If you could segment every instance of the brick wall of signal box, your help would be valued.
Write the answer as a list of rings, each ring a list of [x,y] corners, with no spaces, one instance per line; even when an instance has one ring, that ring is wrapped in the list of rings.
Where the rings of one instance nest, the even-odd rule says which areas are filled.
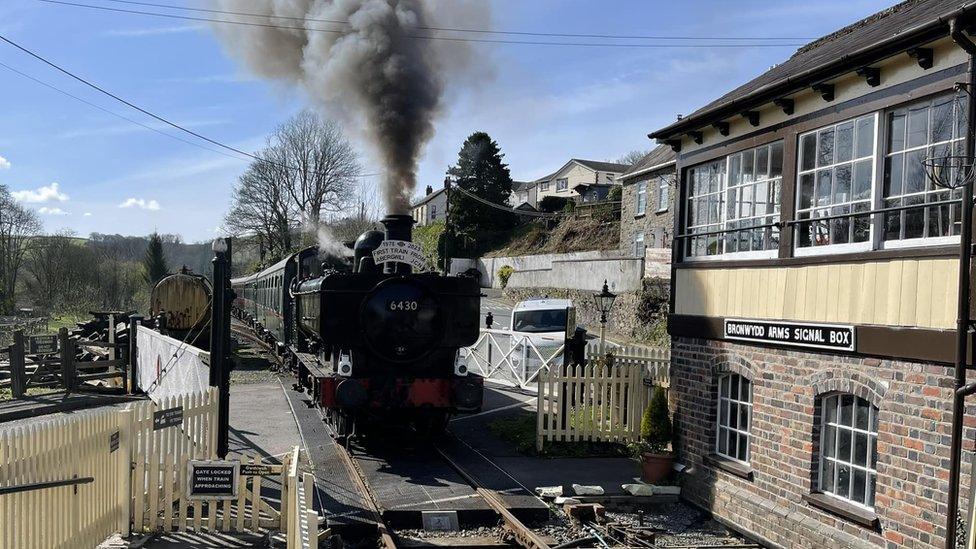
[[[677,460],[691,469],[683,484],[683,497],[770,545],[791,548],[856,547],[944,547],[951,414],[952,370],[951,366],[793,351],[708,340],[673,338],[671,404],[675,414]],[[836,391],[855,393],[879,407],[877,481],[875,511],[881,526],[873,530],[809,505],[803,498],[815,483],[820,420],[817,396]],[[746,480],[702,461],[704,456],[714,452],[717,383],[720,375],[731,372],[745,376],[753,382],[753,420],[750,445],[752,480]],[[968,509],[970,464],[976,423],[976,408],[967,408],[961,505],[964,512]]]

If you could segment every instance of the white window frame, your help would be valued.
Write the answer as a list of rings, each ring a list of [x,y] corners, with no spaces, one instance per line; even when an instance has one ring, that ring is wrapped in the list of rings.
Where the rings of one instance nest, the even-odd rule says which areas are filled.
[[[657,199],[658,205],[656,213],[666,212],[669,208],[670,194],[670,182],[668,178],[664,176],[658,176],[657,195]]]
[[[647,180],[642,180],[637,182],[637,187],[635,211],[635,216],[641,216],[646,214],[647,198]]]
[[[563,192],[568,190],[568,178],[560,178],[556,180],[556,192]]]
[[[540,183],[540,190],[543,191],[548,191],[550,187],[550,181],[544,181]]]
[[[727,213],[728,181],[731,158],[741,153],[772,145],[777,142],[782,142],[785,154],[785,140],[778,139],[760,145],[702,163],[691,168],[696,168],[718,162],[724,166],[724,172],[719,175],[719,190],[718,194],[721,198],[718,225],[725,227],[727,220]],[[695,256],[688,253],[688,238],[684,238],[681,243],[682,249],[682,257],[684,262],[714,261],[752,259],[766,259],[778,257],[778,247],[767,250],[757,250],[729,252],[712,255]],[[688,233],[688,218],[691,209],[687,203],[688,199],[686,196],[684,200],[682,227],[684,234]],[[778,219],[782,221],[782,189],[783,173],[786,168],[784,164],[778,177],[780,185],[780,211],[776,214]],[[724,240],[729,233],[724,233],[716,236]],[[766,182],[772,182],[775,178],[768,178]],[[686,189],[691,182],[685,181]],[[705,225],[714,225],[709,222]]]
[[[875,209],[878,202],[879,186],[878,164],[880,125],[880,112],[876,112],[846,119],[833,124],[829,124],[801,134],[796,137],[796,154],[794,220],[799,221],[799,203],[801,198],[800,181],[802,175],[812,173],[816,178],[816,173],[821,170],[845,164],[853,165],[858,161],[870,160],[872,172],[871,181],[871,195],[868,201],[870,211]],[[826,166],[815,167],[809,170],[801,171],[802,161],[802,152],[801,141],[804,136],[814,134],[828,128],[835,128],[848,122],[854,122],[856,128],[856,120],[872,115],[874,122],[874,132],[870,157],[853,158],[849,161],[836,162]],[[865,242],[839,244],[831,244],[820,246],[800,247],[798,237],[800,224],[793,224],[794,231],[793,247],[795,256],[830,255],[868,251],[874,248],[878,232],[877,228],[876,215],[868,216],[869,235]],[[830,211],[834,205],[823,207],[811,207],[810,211],[826,208]],[[816,143],[819,145],[819,135]]]
[[[719,376],[716,406],[715,427],[715,442],[714,451],[718,455],[731,460],[748,465],[751,458],[751,429],[753,422],[753,382],[744,376],[734,373],[730,373]],[[745,460],[741,460],[736,456],[729,455],[728,450],[729,437],[733,435],[737,436],[742,435],[746,440]],[[730,426],[729,420],[733,403],[736,405],[737,415],[740,407],[744,406],[748,408],[747,417],[748,425],[744,431],[739,424],[734,428]],[[730,384],[733,377],[738,378],[739,395],[733,398],[731,392],[728,397],[722,395],[723,384]],[[749,384],[748,393],[743,401],[743,381]],[[724,423],[722,417],[723,401],[726,403]],[[721,449],[722,436],[725,441],[725,453]]]
[[[874,510],[874,506],[839,495],[835,491],[837,475],[837,464],[848,466],[851,470],[848,493],[849,497],[853,492],[854,470],[865,471],[865,497],[873,501],[876,493],[878,473],[876,468],[872,468],[872,460],[876,459],[878,434],[877,421],[878,408],[872,403],[851,393],[833,393],[821,396],[821,415],[820,450],[817,465],[817,490],[830,497],[869,510]],[[837,446],[841,435],[840,431],[845,431],[851,437],[850,460],[846,461],[836,457],[838,453]],[[840,425],[840,405],[844,396],[853,398],[852,415],[852,425]],[[867,437],[865,466],[854,464],[856,447],[855,436],[859,434]],[[824,473],[826,461],[835,463],[834,486],[829,491],[824,488]],[[868,430],[857,428],[857,408],[866,403],[869,409]],[[826,436],[828,425],[833,426],[837,435],[831,443],[833,447],[833,457],[826,456],[825,448],[828,443]],[[834,423],[828,422],[827,407],[833,404],[836,408]],[[867,494],[872,474],[875,480],[874,486],[875,494]]]
[[[643,231],[634,233],[633,244],[633,249],[634,257],[639,258],[643,258],[646,254],[645,233]],[[640,247],[645,253],[638,253],[638,247]]]
[[[879,249],[897,249],[912,248],[922,246],[932,246],[958,244],[961,236],[921,237],[906,239],[885,240],[884,232],[884,215],[879,215],[877,221],[879,228],[878,234]],[[966,101],[965,96],[960,97],[960,92],[953,91],[946,94],[939,94],[890,108],[884,111],[885,137],[889,136],[890,130],[888,126],[890,114],[901,109],[909,110],[913,106],[927,103],[929,113],[928,124],[926,128],[926,138],[930,138],[931,124],[931,104],[934,100],[947,96],[953,98],[953,133],[955,133],[955,125],[957,114],[955,110],[961,101]],[[904,154],[937,146],[955,143],[965,143],[965,128],[954,138],[948,140],[912,147],[908,147],[893,153],[888,147],[887,138],[883,157],[885,161],[895,154]],[[909,195],[899,195],[903,198],[907,196],[923,196],[933,191],[925,191]],[[879,193],[879,203],[883,206],[888,198]],[[880,180],[882,189],[885,182],[885,177],[883,173]],[[962,208],[961,203],[955,207]],[[949,192],[951,198],[953,193],[948,191],[942,192]]]

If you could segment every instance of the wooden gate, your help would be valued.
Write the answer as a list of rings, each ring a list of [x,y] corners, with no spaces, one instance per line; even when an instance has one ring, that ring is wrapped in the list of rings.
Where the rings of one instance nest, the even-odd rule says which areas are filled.
[[[95,547],[115,532],[128,530],[129,456],[127,450],[128,423],[132,412],[112,408],[99,410],[11,427],[0,431],[0,549],[37,549]]]
[[[554,365],[540,372],[537,408],[537,449],[541,452],[545,441],[587,441],[630,442],[639,440],[641,419],[654,385],[669,387],[670,354],[668,350],[639,347],[618,347],[604,351],[595,345],[587,348],[587,359],[584,365]]]

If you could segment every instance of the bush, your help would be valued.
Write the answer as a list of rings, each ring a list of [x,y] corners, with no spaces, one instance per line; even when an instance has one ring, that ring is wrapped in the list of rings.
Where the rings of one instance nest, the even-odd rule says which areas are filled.
[[[620,202],[622,198],[622,185],[614,185],[609,191],[607,196],[606,201],[611,202]]]
[[[504,265],[499,269],[498,274],[501,283],[501,287],[503,288],[507,287],[508,281],[510,277],[514,271],[514,268],[508,265]]]
[[[568,207],[569,202],[575,205],[573,201],[563,197],[553,196],[545,196],[538,204],[538,208],[540,211],[552,213],[561,211]]]
[[[649,404],[642,417],[641,424],[641,437],[649,452],[659,454],[668,451],[672,438],[672,425],[669,413],[667,395],[664,388],[657,386],[655,389]]]

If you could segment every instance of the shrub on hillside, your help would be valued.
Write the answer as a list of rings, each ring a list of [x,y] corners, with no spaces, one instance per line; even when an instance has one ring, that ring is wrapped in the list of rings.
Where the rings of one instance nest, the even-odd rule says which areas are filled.
[[[499,269],[498,276],[500,280],[501,286],[503,288],[507,287],[508,281],[511,275],[514,271],[514,268],[508,265],[504,265]]]
[[[544,212],[553,213],[562,211],[566,208],[568,203],[576,204],[573,201],[563,197],[551,196],[545,196],[538,204],[539,210]]]

